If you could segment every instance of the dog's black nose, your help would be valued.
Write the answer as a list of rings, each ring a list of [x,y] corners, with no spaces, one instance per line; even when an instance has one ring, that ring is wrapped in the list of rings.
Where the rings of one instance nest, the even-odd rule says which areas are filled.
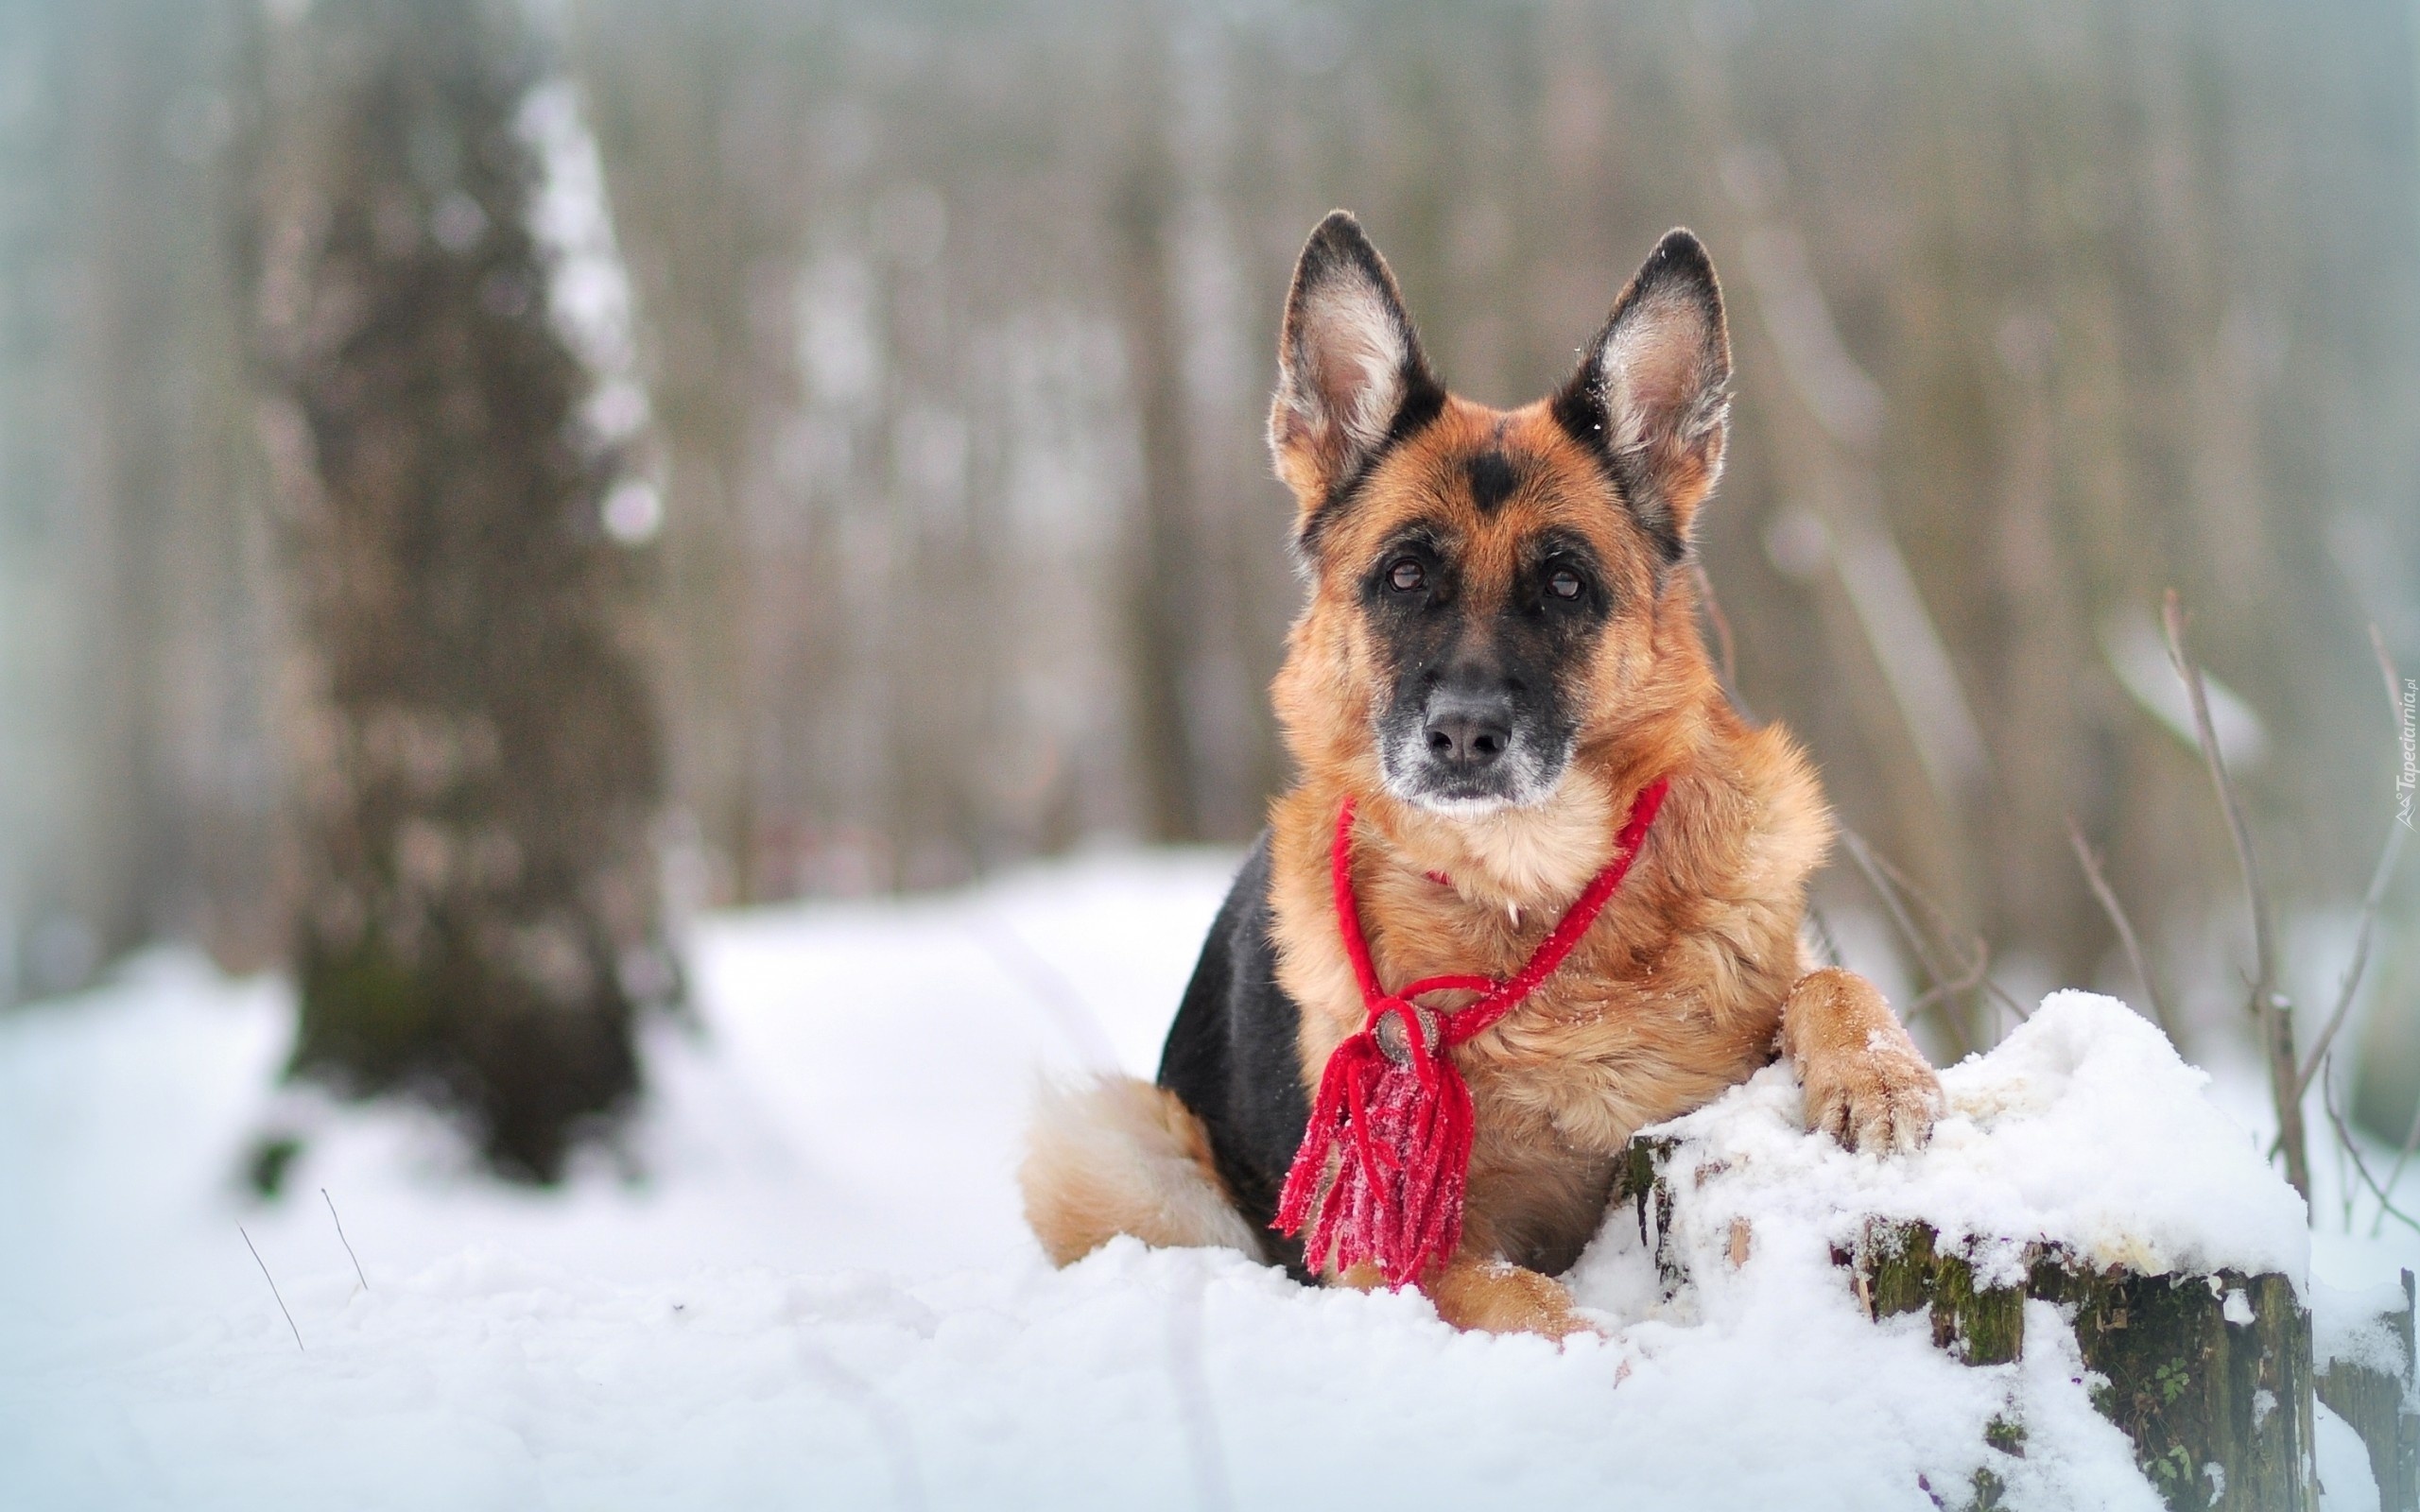
[[[1476,772],[1492,765],[1504,753],[1510,742],[1512,721],[1509,700],[1501,696],[1444,689],[1433,695],[1425,730],[1426,747],[1431,758],[1460,771]]]

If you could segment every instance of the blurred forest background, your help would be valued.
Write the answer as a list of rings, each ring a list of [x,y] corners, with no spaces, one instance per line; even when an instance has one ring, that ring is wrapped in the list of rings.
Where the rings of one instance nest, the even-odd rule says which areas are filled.
[[[1859,0],[1076,3],[1072,0],[703,1],[0,0],[0,1004],[68,991],[144,941],[196,939],[230,968],[360,971],[361,914],[328,819],[331,730],[406,766],[523,768],[494,708],[586,724],[535,789],[496,778],[494,873],[535,874],[563,783],[596,818],[562,845],[596,934],[565,943],[534,902],[510,945],[526,976],[619,1017],[678,989],[655,940],[693,909],[954,884],[1079,845],[1247,840],[1284,774],[1264,692],[1299,593],[1261,435],[1283,281],[1317,216],[1350,206],[1393,262],[1430,352],[1458,391],[1511,404],[1556,385],[1655,235],[1686,223],[1708,240],[1731,301],[1738,391],[1729,473],[1700,539],[1745,704],[1809,743],[1845,820],[1905,876],[1920,936],[1979,941],[2014,999],[2066,982],[2141,995],[2069,839],[2072,816],[2136,923],[2191,1051],[2245,1041],[2243,894],[2157,627],[2162,590],[2179,590],[2280,913],[2290,985],[2309,1020],[2332,1000],[2404,761],[2367,633],[2420,670],[2420,26],[2411,6]],[[431,665],[492,668],[419,706],[489,709],[440,738],[350,698],[345,679],[432,624],[359,590],[352,505],[400,467],[438,495],[482,489],[491,466],[520,468],[460,533]],[[2357,1044],[2356,1116],[2399,1144],[2420,1091],[2420,886],[2389,889]],[[341,462],[345,408],[388,381],[436,417],[531,395],[519,435]],[[1928,971],[1846,860],[1821,894],[1841,948],[1909,997]],[[471,867],[406,816],[359,867],[439,878]],[[577,607],[578,635],[514,660],[523,599]],[[313,323],[330,310],[385,310],[375,361]],[[593,1048],[571,1109],[609,1106],[631,1074]],[[1994,1008],[1975,988],[1958,1033],[1988,1037]]]

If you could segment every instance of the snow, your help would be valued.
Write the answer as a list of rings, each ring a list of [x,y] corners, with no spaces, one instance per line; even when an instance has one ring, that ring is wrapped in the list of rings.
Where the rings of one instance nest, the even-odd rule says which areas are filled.
[[[2388,1314],[2400,1311],[2407,1303],[2399,1286],[2390,1282],[2355,1290],[2340,1290],[2322,1282],[2315,1285],[2313,1302],[2313,1356],[2318,1368],[2339,1362],[2400,1376],[2406,1367],[2404,1344]]]
[[[2397,1247],[2339,1235],[2315,1235],[2312,1296],[2314,1364],[2319,1369],[2338,1361],[2400,1377],[2407,1370],[2406,1349],[2399,1327],[2391,1316],[2411,1305],[2400,1280],[2400,1268],[2411,1264],[2411,1258]]]
[[[516,132],[536,158],[539,170],[527,212],[527,222],[547,268],[547,312],[557,332],[586,367],[592,383],[579,411],[590,441],[622,449],[643,434],[653,412],[639,369],[631,284],[614,236],[600,150],[584,116],[578,92],[569,80],[555,77],[528,91],[515,118]],[[599,521],[612,538],[626,545],[640,545],[658,535],[664,521],[664,498],[654,480],[631,474],[618,479],[602,502]]]
[[[2321,1486],[2320,1512],[2378,1512],[2382,1499],[2360,1433],[2323,1403],[2314,1403],[2316,1465]]]
[[[569,81],[555,77],[534,87],[524,99],[516,122],[517,132],[535,154],[541,167],[527,211],[528,227],[549,265],[548,310],[560,334],[596,372],[609,382],[627,381],[636,366],[631,290],[614,235],[600,151],[586,124],[576,89]],[[644,398],[636,414],[619,414],[600,427],[608,439],[621,439],[645,421]]]
[[[2046,1234],[2140,1259],[2303,1271],[2248,1137],[2212,1113],[2155,1036],[2100,999],[2055,998],[2008,1044],[1945,1074],[1953,1105],[1932,1154],[1900,1164],[1843,1154],[1798,1130],[1794,1089],[1772,1070],[1675,1129],[1740,1156],[1681,1221],[1712,1220],[1736,1199],[1754,1237],[1734,1269],[1726,1225],[1702,1239],[1697,1283],[1667,1302],[1629,1210],[1618,1210],[1570,1280],[1610,1335],[1568,1344],[1454,1332],[1417,1296],[1307,1290],[1231,1252],[1150,1250],[1125,1240],[1055,1273],[1021,1227],[1011,1174],[1035,1079],[1114,1064],[1147,1073],[1234,857],[1167,853],[1081,859],[942,899],[790,908],[706,919],[692,942],[698,1025],[650,1032],[651,1106],[622,1151],[551,1194],[505,1189],[470,1175],[442,1127],[400,1107],[343,1108],[272,1084],[288,1039],[286,993],[274,980],[228,981],[177,953],[149,955],[89,997],[0,1019],[0,1506],[235,1508],[1216,1507],[1288,1503],[1929,1508],[1989,1466],[2018,1507],[2156,1507],[2121,1435],[2091,1411],[2072,1337],[2054,1308],[2030,1303],[2023,1362],[1972,1369],[1932,1349],[1921,1319],[1866,1320],[1825,1248],[1839,1212],[1923,1202],[1979,1225],[2022,1213]],[[283,1131],[304,1141],[280,1202],[251,1200],[236,1176],[256,1139]],[[1984,1424],[2014,1413],[2027,1428],[2022,1460],[1984,1448]],[[300,1350],[237,1226],[255,1243],[305,1345]],[[2139,1151],[2180,1162],[2155,1178],[2126,1171]],[[369,1280],[357,1282],[323,1188]]]
[[[1658,1130],[1682,1142],[1670,1166],[1687,1172],[1674,1226],[1693,1255],[1711,1258],[1728,1246],[1733,1222],[1745,1217],[1760,1233],[1780,1225],[1835,1246],[1853,1247],[1869,1221],[1925,1220],[1948,1243],[1968,1247],[1986,1284],[2020,1282],[2030,1245],[2057,1245],[2096,1267],[2123,1266],[2143,1273],[2282,1272],[2305,1292],[2310,1245],[2303,1203],[2265,1161],[2254,1134],[2229,1120],[2206,1096],[2207,1074],[2185,1064],[2156,1028],[2117,1000],[2074,990],[2053,993],[1997,1046],[1942,1072],[1946,1108],[1926,1150],[1914,1158],[1874,1159],[1805,1135],[1798,1088],[1788,1067],[1771,1066],[1720,1100]]]

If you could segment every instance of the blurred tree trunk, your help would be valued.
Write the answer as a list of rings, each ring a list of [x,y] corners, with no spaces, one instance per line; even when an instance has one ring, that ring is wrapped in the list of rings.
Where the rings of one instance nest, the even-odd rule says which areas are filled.
[[[357,1093],[406,1089],[459,1109],[503,1174],[552,1180],[572,1143],[626,1106],[639,1084],[631,1023],[638,997],[667,990],[648,831],[659,792],[657,734],[629,618],[637,583],[629,553],[601,533],[599,505],[618,460],[579,411],[593,379],[549,318],[549,262],[528,221],[541,162],[518,115],[537,72],[515,9],[470,0],[327,0],[268,39],[272,113],[259,181],[258,333],[274,385],[263,430],[278,477],[300,635],[295,764],[304,892],[294,936],[301,1018],[293,1069]]]

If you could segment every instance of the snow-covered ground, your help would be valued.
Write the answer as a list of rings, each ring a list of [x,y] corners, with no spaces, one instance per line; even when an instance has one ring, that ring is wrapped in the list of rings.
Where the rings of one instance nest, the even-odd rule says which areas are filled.
[[[0,1508],[895,1508],[1321,1505],[1929,1508],[1984,1463],[1983,1423],[2014,1402],[2030,1429],[2026,1460],[1998,1463],[2020,1507],[2156,1507],[2118,1434],[2093,1415],[2056,1311],[2035,1306],[2023,1365],[1973,1370],[1934,1350],[1917,1319],[1868,1323],[1822,1249],[1826,1212],[1965,1192],[1971,1212],[2200,1263],[2303,1263],[2250,1141],[2213,1109],[2156,1037],[2100,1000],[2073,998],[1948,1080],[1954,1106],[1928,1163],[1897,1170],[1802,1141],[1785,1076],[1769,1071],[1700,1127],[1772,1172],[1747,1260],[1665,1305],[1627,1211],[1617,1212],[1573,1279],[1609,1334],[1566,1345],[1455,1333],[1416,1297],[1309,1291],[1233,1254],[1117,1246],[1053,1273],[1021,1226],[1011,1173],[1035,1078],[1114,1065],[1147,1073],[1233,857],[1178,854],[1074,861],[943,900],[786,909],[707,919],[694,940],[697,1029],[651,1033],[652,1102],[621,1160],[600,1159],[560,1193],[509,1191],[468,1174],[447,1132],[402,1108],[339,1108],[274,1086],[289,1009],[274,981],[226,981],[182,954],[146,956],[91,997],[0,1020]],[[279,1203],[250,1199],[238,1173],[256,1141],[287,1132],[304,1141]],[[2376,1504],[2349,1432],[2322,1420],[2331,1508]],[[2142,1183],[2124,1161],[2158,1140],[2191,1142],[2204,1189]],[[2325,1280],[2374,1287],[2400,1256],[2335,1244],[2317,1257]],[[2041,1191],[2026,1187],[2036,1156],[2073,1163]]]

